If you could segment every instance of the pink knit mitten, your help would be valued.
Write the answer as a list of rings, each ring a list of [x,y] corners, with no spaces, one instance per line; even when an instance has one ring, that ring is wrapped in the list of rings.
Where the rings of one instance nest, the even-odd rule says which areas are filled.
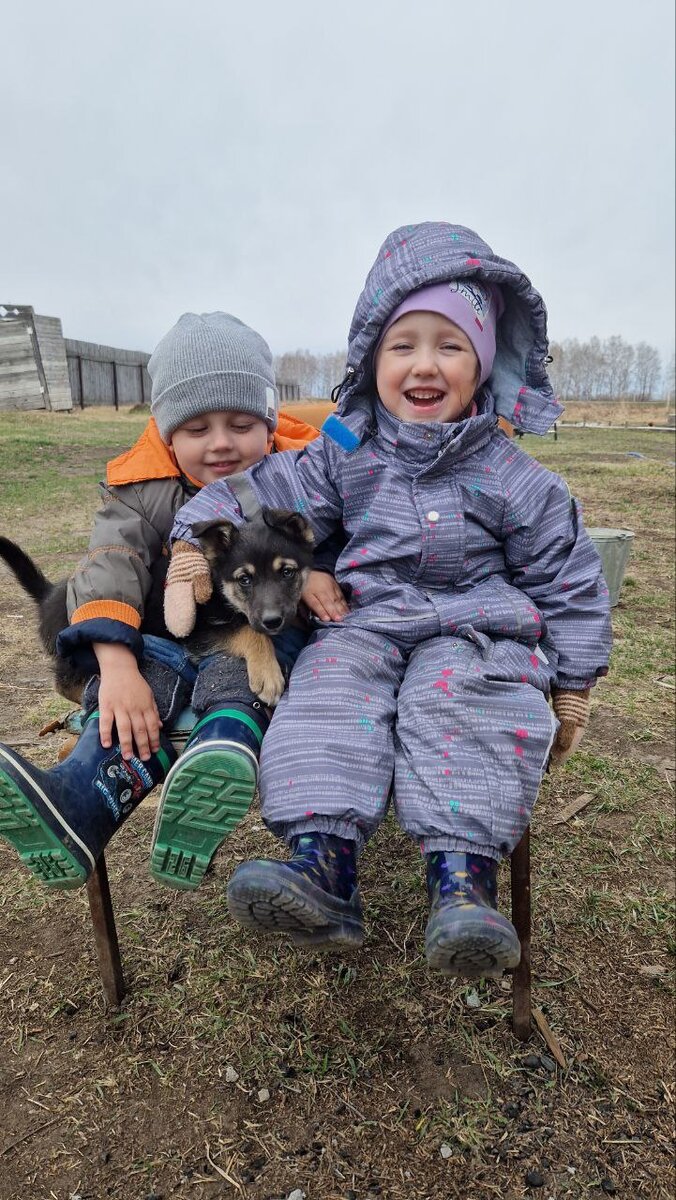
[[[213,589],[209,564],[202,551],[189,542],[178,541],[173,544],[171,560],[166,579],[164,602],[164,615],[167,628],[175,637],[185,637],[193,630],[195,622],[197,603],[204,603],[210,598]]]
[[[551,756],[552,763],[560,767],[573,752],[579,747],[588,721],[590,709],[590,689],[576,691],[553,688],[552,693],[553,708],[560,724],[552,749]]]

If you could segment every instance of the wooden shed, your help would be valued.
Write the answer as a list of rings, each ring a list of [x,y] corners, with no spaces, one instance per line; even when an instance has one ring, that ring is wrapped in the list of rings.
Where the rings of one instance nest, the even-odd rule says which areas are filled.
[[[28,410],[32,409],[69,410],[72,406],[63,334],[60,319],[37,315],[30,305],[0,305],[0,409]]]

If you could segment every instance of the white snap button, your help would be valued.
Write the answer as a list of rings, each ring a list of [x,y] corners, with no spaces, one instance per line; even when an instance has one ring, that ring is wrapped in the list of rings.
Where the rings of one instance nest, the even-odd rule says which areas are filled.
[[[438,522],[440,514],[437,511],[433,510],[427,513],[427,519],[431,522]]]

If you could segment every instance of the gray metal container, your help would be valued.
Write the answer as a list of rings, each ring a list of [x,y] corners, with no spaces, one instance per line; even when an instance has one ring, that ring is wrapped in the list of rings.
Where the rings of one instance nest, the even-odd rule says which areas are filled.
[[[625,529],[617,529],[601,527],[595,527],[587,530],[591,539],[596,547],[601,559],[604,576],[609,590],[611,607],[616,606],[619,601],[621,588],[634,536],[632,531]]]

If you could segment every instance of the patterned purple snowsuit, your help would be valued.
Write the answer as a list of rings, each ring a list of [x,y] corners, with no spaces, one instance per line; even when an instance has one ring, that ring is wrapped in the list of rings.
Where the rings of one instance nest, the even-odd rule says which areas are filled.
[[[283,837],[317,829],[363,842],[383,820],[391,791],[400,825],[423,847],[502,857],[514,848],[529,820],[557,725],[547,701],[551,684],[583,690],[605,673],[611,641],[608,595],[597,554],[565,483],[509,440],[496,425],[498,410],[523,429],[543,433],[560,413],[545,373],[546,333],[544,305],[524,275],[461,226],[427,224],[401,229],[384,244],[357,307],[350,335],[351,381],[323,436],[301,452],[268,457],[247,473],[260,504],[303,511],[320,542],[342,523],[349,541],[337,563],[335,576],[350,596],[351,612],[343,622],[323,625],[300,655],[263,745],[260,788],[264,820]],[[500,284],[506,300],[492,376],[477,397],[478,414],[454,425],[400,422],[377,400],[370,363],[380,329],[390,312],[414,287],[469,274]],[[241,523],[239,504],[224,480],[205,488],[179,512],[172,537],[189,538],[191,524],[218,515]]]

